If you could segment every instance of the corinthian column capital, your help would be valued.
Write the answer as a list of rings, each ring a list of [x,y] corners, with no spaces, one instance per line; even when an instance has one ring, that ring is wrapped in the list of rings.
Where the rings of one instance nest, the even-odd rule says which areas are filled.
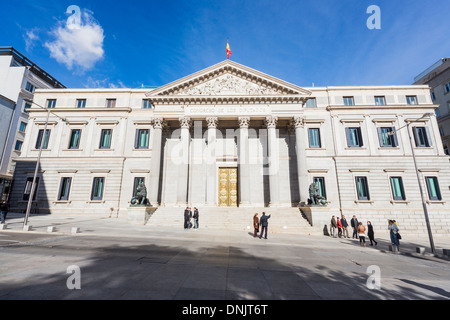
[[[266,117],[265,121],[267,128],[276,128],[278,121],[278,117],[274,116],[270,116]]]
[[[240,128],[248,128],[250,123],[250,117],[239,117],[238,119]]]
[[[155,129],[163,129],[165,126],[165,122],[163,118],[161,117],[156,117],[152,119],[152,124]]]
[[[191,118],[187,117],[180,117],[179,120],[181,128],[185,128],[189,129],[191,125]]]
[[[218,118],[216,117],[209,117],[207,118],[206,119],[207,125],[209,129],[215,129],[217,127],[218,123]]]

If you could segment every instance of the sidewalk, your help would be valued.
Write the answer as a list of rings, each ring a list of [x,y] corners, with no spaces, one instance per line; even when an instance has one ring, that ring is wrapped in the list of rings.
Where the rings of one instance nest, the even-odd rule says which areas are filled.
[[[23,232],[45,234],[49,234],[47,227],[56,227],[52,234],[59,235],[67,235],[74,234],[72,228],[78,228],[76,235],[81,236],[123,237],[138,238],[152,238],[177,239],[185,237],[186,232],[191,234],[189,238],[202,240],[206,237],[211,240],[221,242],[225,240],[230,243],[253,239],[252,230],[244,231],[200,228],[199,230],[183,230],[182,226],[170,228],[128,224],[126,217],[109,217],[82,215],[30,215],[28,222],[31,231],[23,231],[24,214],[8,213],[6,224],[6,229],[0,232]],[[432,257],[429,240],[426,236],[412,239],[402,239],[400,249],[402,255],[411,255],[427,257]],[[271,241],[265,242],[267,244],[290,244],[307,239],[314,240],[334,239],[330,236],[281,233],[272,233],[269,225],[269,237]],[[450,238],[434,238],[436,257],[449,260],[449,256],[443,256],[443,249],[450,249]],[[389,240],[387,230],[385,235],[374,235],[379,244],[370,248],[385,252],[389,252]],[[337,241],[347,241],[359,247],[359,241],[354,239],[333,238]],[[425,255],[416,254],[416,247],[425,247]],[[366,246],[370,247],[370,241],[366,237]],[[193,236],[196,232],[198,236]]]

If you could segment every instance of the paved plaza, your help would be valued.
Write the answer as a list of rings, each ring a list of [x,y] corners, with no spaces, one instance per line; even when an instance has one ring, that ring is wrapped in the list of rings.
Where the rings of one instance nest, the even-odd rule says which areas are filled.
[[[450,299],[450,262],[442,253],[442,248],[450,248],[450,240],[435,239],[438,255],[432,256],[428,251],[423,255],[415,254],[416,246],[427,246],[428,239],[406,239],[402,242],[400,255],[388,251],[387,233],[376,235],[378,246],[361,248],[357,240],[333,238],[326,236],[269,233],[268,240],[253,238],[251,230],[241,231],[213,229],[183,230],[182,226],[169,228],[129,225],[124,218],[107,218],[84,216],[43,215],[30,217],[31,232],[22,231],[23,215],[9,214],[7,230],[0,231],[0,296],[1,300],[32,299],[93,299],[124,300],[128,299],[173,300],[274,300],[397,299]],[[56,232],[47,233],[48,226],[56,226]],[[68,289],[68,285],[77,283],[81,288]],[[71,234],[74,227],[79,228],[79,233]]]

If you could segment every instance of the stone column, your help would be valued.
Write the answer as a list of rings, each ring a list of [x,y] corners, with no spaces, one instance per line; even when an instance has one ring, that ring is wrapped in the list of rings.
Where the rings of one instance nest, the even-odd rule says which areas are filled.
[[[182,205],[186,205],[188,197],[188,191],[189,163],[189,155],[190,137],[190,133],[191,119],[188,117],[180,117],[179,120],[181,128],[180,141],[180,155],[178,167],[177,196],[177,204]]]
[[[279,191],[279,146],[277,136],[276,126],[278,121],[278,118],[274,116],[267,117],[265,122],[267,127],[268,133],[268,167],[269,183],[270,199],[269,206],[276,206],[280,204]]]
[[[239,178],[240,206],[250,206],[250,185],[249,162],[249,147],[248,130],[250,122],[250,117],[239,117],[239,123],[240,128],[239,131],[239,157],[238,161],[239,167],[239,172],[238,170]]]
[[[206,161],[206,172],[207,176],[206,187],[206,205],[212,206],[216,205],[217,185],[216,157],[216,133],[218,121],[218,117],[207,117],[206,120],[208,128],[207,133],[207,146],[205,159]]]
[[[307,169],[306,147],[305,143],[306,143],[304,123],[304,117],[294,117],[293,124],[295,128],[296,144],[297,168],[299,188],[300,203],[308,204],[309,192],[309,184],[313,181],[309,181],[309,177]]]
[[[162,135],[162,130],[164,126],[164,122],[163,118],[153,118],[152,121],[153,131],[152,129],[153,136],[152,151],[151,166],[150,170],[149,193],[148,197],[151,205],[156,207],[158,204],[159,182],[161,163]]]

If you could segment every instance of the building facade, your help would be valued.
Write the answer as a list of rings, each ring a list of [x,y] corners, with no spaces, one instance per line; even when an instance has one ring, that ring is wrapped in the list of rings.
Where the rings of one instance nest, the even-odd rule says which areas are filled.
[[[386,228],[386,218],[401,220],[406,230],[426,232],[418,183],[407,128],[411,135],[422,186],[427,194],[427,204],[436,233],[449,234],[449,213],[450,183],[449,157],[444,153],[428,86],[313,87],[302,88],[228,60],[156,89],[41,89],[36,91],[34,101],[40,105],[54,105],[44,134],[46,111],[32,106],[22,153],[18,162],[11,197],[16,210],[23,211],[29,198],[36,160],[42,139],[44,143],[38,174],[38,186],[33,198],[39,212],[62,213],[116,214],[125,215],[138,185],[144,182],[151,205],[159,207],[221,207],[278,208],[282,215],[284,207],[308,207],[309,186],[315,182],[321,195],[327,199],[330,212],[350,217],[354,214],[361,218],[378,222],[379,228]]]
[[[431,95],[433,103],[437,105],[436,114],[439,128],[439,132],[443,141],[444,151],[447,155],[450,155],[450,58],[442,58],[415,78],[415,84],[425,84],[430,86],[431,90]]]
[[[32,100],[34,92],[38,88],[64,88],[64,86],[12,47],[0,47],[0,148],[1,152],[0,165],[0,199],[7,199],[9,193],[15,165],[14,159],[21,155],[26,129],[28,122],[28,109],[32,106],[27,100]]]

